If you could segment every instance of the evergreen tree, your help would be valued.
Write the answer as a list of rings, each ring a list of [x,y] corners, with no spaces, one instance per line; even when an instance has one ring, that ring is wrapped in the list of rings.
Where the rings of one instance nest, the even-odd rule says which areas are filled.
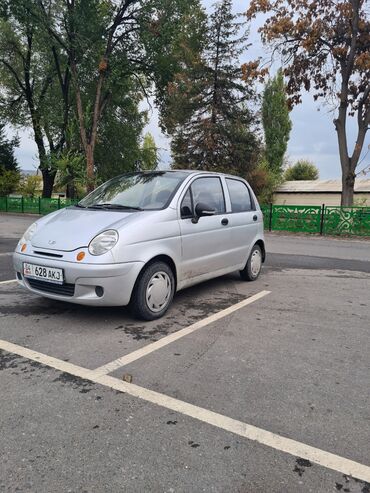
[[[5,131],[5,125],[0,123],[0,166],[3,170],[10,171],[18,172],[18,164],[14,154],[15,148],[19,146],[19,139],[16,137],[10,140],[6,138]]]
[[[278,174],[282,174],[283,168],[283,161],[287,148],[291,127],[291,121],[289,115],[289,110],[282,71],[280,69],[276,76],[267,83],[263,94],[262,117],[265,138],[266,150],[266,158],[270,170]]]
[[[15,148],[19,146],[19,141],[17,137],[9,140],[5,134],[5,125],[0,123],[0,196],[5,196],[15,191],[19,183],[20,177],[17,161],[14,154]]]
[[[247,35],[243,23],[238,20],[239,16],[232,14],[232,0],[222,0],[211,15],[205,41],[205,46],[201,59],[196,59],[191,71],[185,77],[181,77],[171,88],[178,121],[173,133],[172,150],[174,161],[174,167],[183,167],[196,169],[224,171],[247,175],[254,165],[258,147],[258,139],[251,130],[254,118],[246,103],[253,95],[253,91],[241,81],[242,73],[238,57],[246,48]]]

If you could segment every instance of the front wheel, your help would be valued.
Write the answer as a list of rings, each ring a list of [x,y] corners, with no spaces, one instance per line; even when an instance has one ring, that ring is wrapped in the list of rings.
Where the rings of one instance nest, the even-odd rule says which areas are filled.
[[[262,253],[261,249],[258,245],[254,245],[251,252],[246,265],[244,269],[240,271],[240,275],[243,280],[248,281],[255,281],[259,277],[262,267]]]
[[[170,267],[165,262],[155,262],[145,267],[137,281],[134,289],[130,304],[133,314],[138,318],[150,321],[162,317],[167,310],[174,296],[175,284],[174,276]]]

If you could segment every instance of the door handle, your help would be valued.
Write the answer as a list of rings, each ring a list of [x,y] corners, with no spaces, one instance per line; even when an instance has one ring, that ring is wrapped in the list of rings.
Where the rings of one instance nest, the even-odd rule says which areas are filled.
[[[257,221],[258,220],[258,216],[256,215],[253,216],[253,221]]]
[[[221,220],[221,224],[224,226],[228,225],[229,221],[227,218],[224,218]]]

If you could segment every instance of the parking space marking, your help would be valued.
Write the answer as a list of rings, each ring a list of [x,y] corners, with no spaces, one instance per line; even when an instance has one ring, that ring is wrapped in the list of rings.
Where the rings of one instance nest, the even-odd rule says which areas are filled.
[[[99,374],[95,371],[84,368],[3,340],[0,340],[0,349],[40,363],[53,368],[127,394],[132,396],[192,418],[258,443],[288,454],[308,460],[319,465],[363,481],[370,483],[370,466],[362,464],[285,437],[214,412],[151,390],[140,387],[120,380],[114,377]]]
[[[121,357],[102,366],[97,368],[95,372],[101,375],[108,374],[143,357],[176,341],[183,337],[192,333],[216,321],[221,319],[242,308],[262,298],[271,292],[264,290],[242,301],[197,322],[187,327],[169,335],[155,342],[133,352],[127,355]]]
[[[17,280],[15,279],[12,280],[0,281],[0,284],[7,284],[17,282]]]
[[[81,378],[87,379],[91,379],[92,374],[92,370],[87,369],[59,359],[38,352],[22,346],[17,345],[7,341],[0,339],[0,349],[16,354],[30,360],[35,361],[52,368],[77,376]]]

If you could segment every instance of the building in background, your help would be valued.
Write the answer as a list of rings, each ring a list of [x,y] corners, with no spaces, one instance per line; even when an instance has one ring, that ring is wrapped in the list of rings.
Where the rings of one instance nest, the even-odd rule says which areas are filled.
[[[320,205],[324,204],[328,206],[339,206],[341,201],[341,191],[342,187],[340,178],[332,180],[298,181],[287,181],[280,186],[278,188],[274,194],[274,204],[279,205]],[[370,179],[357,179],[355,185],[354,206],[370,206]]]

